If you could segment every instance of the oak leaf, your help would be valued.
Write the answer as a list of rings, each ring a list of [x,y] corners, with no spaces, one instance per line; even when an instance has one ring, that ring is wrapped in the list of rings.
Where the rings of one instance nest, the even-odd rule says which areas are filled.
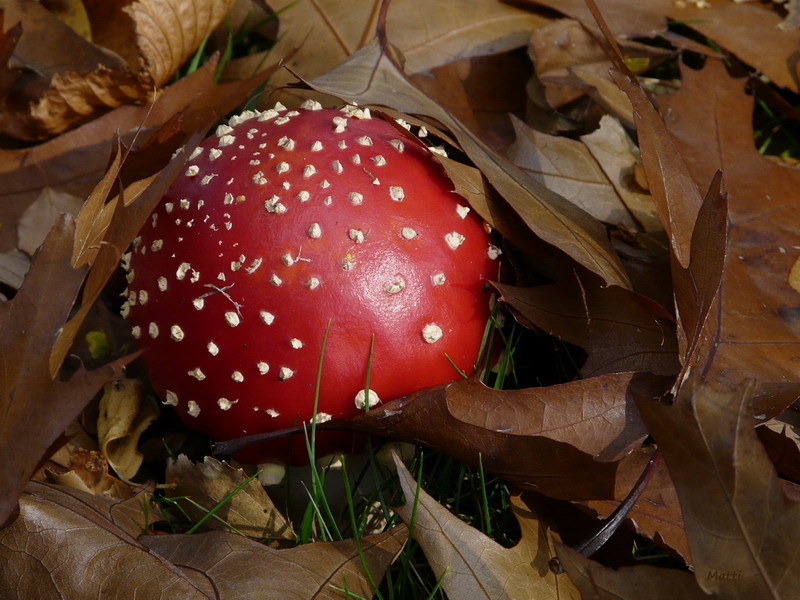
[[[779,25],[783,19],[780,13],[769,6],[756,3],[740,3],[723,0],[709,0],[705,2],[675,2],[671,0],[650,0],[645,3],[634,0],[614,0],[610,2],[603,2],[602,11],[614,34],[628,39],[643,36],[652,36],[657,32],[666,32],[668,18],[685,24],[733,53],[777,84],[798,91],[798,82],[794,59],[796,51],[800,44],[800,29],[780,30]],[[521,4],[533,6],[546,6],[578,20],[591,29],[597,27],[584,0],[523,0]]]
[[[800,257],[796,244],[800,215],[795,200],[800,180],[800,169],[777,163],[759,154],[754,146],[751,125],[753,98],[743,92],[744,81],[731,78],[720,61],[707,61],[703,71],[684,69],[683,86],[679,93],[666,96],[660,102],[666,118],[666,123],[695,181],[709,181],[718,168],[723,171],[728,192],[728,232],[724,250],[725,262],[716,303],[710,313],[705,335],[696,353],[708,359],[703,367],[710,377],[718,377],[732,385],[752,377],[758,385],[754,403],[757,414],[772,417],[795,399],[800,391],[797,384],[797,353],[800,346],[800,330],[797,325],[796,310],[800,297],[791,282],[791,272]],[[707,243],[702,251],[709,252]]]
[[[611,569],[584,557],[574,550],[562,544],[556,544],[558,560],[576,586],[580,591],[582,600],[636,600],[645,597],[649,600],[672,600],[676,598],[683,600],[706,600],[710,598],[697,584],[693,575],[689,572],[644,565]]]
[[[317,542],[283,550],[269,548],[242,536],[220,531],[189,535],[148,536],[139,539],[158,555],[169,561],[185,573],[193,573],[209,594],[214,591],[215,597],[257,600],[265,597],[265,589],[271,598],[290,598],[300,600],[334,600],[350,594],[365,598],[371,597],[375,591],[373,585],[381,581],[386,571],[402,549],[408,534],[407,527],[401,525],[383,533],[358,539],[332,542]]]
[[[558,539],[525,505],[518,497],[511,497],[512,509],[523,533],[520,542],[512,548],[507,549],[456,517],[419,487],[400,459],[395,454],[395,462],[406,502],[396,510],[411,529],[414,539],[419,543],[444,590],[452,600],[468,599],[504,600],[534,598],[538,600],[577,600],[580,596],[570,581],[562,575],[557,575],[549,569],[548,563],[554,552],[554,540]]]
[[[0,485],[4,491],[0,499],[0,522],[4,522],[15,507],[18,495],[48,450],[103,384],[116,378],[130,358],[116,361],[92,371],[80,368],[64,381],[51,373],[51,354],[55,340],[67,320],[86,273],[84,268],[73,269],[70,263],[75,225],[74,218],[66,214],[56,224],[36,254],[23,284],[12,301],[0,303],[0,338],[4,339],[0,353],[0,444],[3,454],[14,459],[3,461],[0,467]]]
[[[547,387],[518,390],[493,390],[472,379],[443,384],[379,406],[354,418],[351,422],[360,429],[395,439],[427,445],[469,463],[476,464],[479,456],[487,470],[520,486],[538,490],[548,496],[570,500],[608,498],[615,498],[615,480],[620,458],[629,455],[645,434],[628,393],[630,386],[648,382],[630,373],[619,373]],[[647,387],[658,385],[650,382]]]
[[[754,422],[750,401],[753,385],[730,389],[717,384],[705,384],[693,390],[686,388],[672,406],[666,406],[645,398],[638,402],[642,414],[664,455],[681,504],[698,584],[706,593],[715,593],[725,599],[778,598],[793,598],[800,594],[800,580],[793,575],[799,567],[795,541],[800,533],[800,504],[788,500],[769,460],[753,429]]]

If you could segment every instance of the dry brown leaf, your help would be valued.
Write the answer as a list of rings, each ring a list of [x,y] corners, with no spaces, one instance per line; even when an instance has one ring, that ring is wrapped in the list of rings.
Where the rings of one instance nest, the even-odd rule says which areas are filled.
[[[501,284],[495,284],[505,302],[523,324],[537,328],[585,349],[588,354],[587,360],[581,368],[581,374],[586,377],[624,371],[652,372],[661,375],[675,375],[679,370],[674,319],[664,308],[648,298],[621,288],[604,286],[601,280],[593,274],[575,267],[565,266],[558,270],[559,276],[557,283],[524,288]]]
[[[587,92],[564,80],[569,77],[569,69],[579,65],[598,63],[608,64],[608,57],[580,23],[571,19],[557,19],[533,31],[531,37],[528,52],[532,60],[537,78],[543,84],[543,97],[549,107],[560,108],[584,95]]]
[[[705,600],[710,597],[700,589],[692,573],[645,565],[633,567],[624,567],[616,570],[605,567],[582,556],[577,552],[562,544],[556,543],[559,562],[580,591],[582,600],[637,600],[644,598],[651,600]]]
[[[800,254],[797,244],[797,230],[800,225],[800,210],[795,202],[800,181],[800,168],[781,165],[758,154],[753,141],[751,125],[753,97],[743,92],[744,81],[730,78],[721,62],[709,60],[702,71],[684,70],[682,92],[664,97],[662,104],[669,128],[678,141],[677,146],[696,181],[710,180],[716,170],[723,170],[728,194],[728,216],[729,228],[725,264],[717,302],[710,314],[705,336],[700,339],[696,352],[703,362],[702,369],[710,377],[734,384],[752,377],[759,383],[754,403],[757,413],[770,417],[780,412],[798,396],[797,373],[797,354],[800,343],[796,314],[799,296],[789,280],[791,271]],[[719,231],[714,234],[718,244],[726,242]],[[709,279],[704,273],[698,282]]]
[[[146,70],[153,84],[157,87],[163,86],[192,54],[206,36],[212,32],[227,14],[234,0],[138,0],[123,9],[130,15],[133,21],[137,38],[137,45]]]
[[[608,115],[601,118],[599,127],[595,131],[579,137],[604,172],[615,189],[623,203],[634,217],[644,232],[664,231],[658,216],[652,196],[640,187],[635,180],[635,170],[641,166],[641,159],[639,151],[619,121]]]
[[[191,580],[198,575],[184,572],[136,540],[145,531],[147,524],[142,504],[148,500],[142,496],[122,501],[114,500],[44,483],[30,482],[20,500],[20,514],[14,523],[0,531],[0,597],[27,600],[50,598],[79,598],[128,599],[135,595],[148,598],[164,598],[167,591],[169,597],[189,600],[219,598],[206,586],[203,590]]]
[[[513,117],[512,121],[516,137],[515,143],[503,150],[504,154],[517,166],[537,180],[575,204],[597,219],[606,223],[623,226],[635,231],[638,227],[606,175],[588,149],[581,141],[562,136],[555,136],[540,132],[529,127],[519,119]]]
[[[58,73],[66,71],[79,71],[90,72],[101,65],[114,69],[124,68],[124,63],[120,57],[105,51],[100,47],[90,43],[60,20],[41,3],[24,0],[4,0],[3,4],[5,27],[11,27],[20,22],[23,28],[23,34],[16,46],[14,53],[16,67],[33,67],[37,73],[47,79]]]
[[[730,389],[706,385],[692,391],[686,388],[673,406],[665,406],[644,398],[638,404],[651,432],[663,452],[681,503],[698,583],[706,593],[717,593],[727,599],[792,598],[800,595],[800,580],[792,575],[799,567],[795,541],[800,534],[800,505],[787,500],[772,466],[753,429],[752,408],[749,401],[753,386]]]
[[[83,198],[47,186],[41,192],[37,199],[27,207],[17,223],[17,236],[19,248],[31,255],[35,252],[57,220],[60,214],[68,213],[76,217],[83,203]]]
[[[499,148],[508,145],[513,139],[513,133],[509,118],[510,114],[522,115],[526,113],[527,97],[525,91],[525,81],[530,75],[530,62],[516,51],[459,59],[434,68],[427,72],[412,74],[409,78],[417,88],[448,111],[464,125],[473,131],[492,148]]]
[[[798,78],[795,54],[800,44],[800,29],[782,31],[779,27],[781,15],[769,6],[754,2],[742,3],[725,0],[709,0],[705,2],[676,2],[672,0],[650,0],[644,3],[637,0],[614,0],[602,3],[602,12],[612,31],[622,38],[651,36],[666,30],[667,18],[683,23],[713,40],[722,47],[730,51],[780,86],[798,91]],[[595,30],[596,24],[583,0],[522,0],[516,4],[546,6],[578,20],[590,28]]]
[[[628,68],[620,64],[611,70],[612,79],[628,97],[634,109],[634,117],[644,169],[655,206],[663,226],[669,237],[672,253],[682,268],[687,268],[690,260],[691,237],[696,217],[702,203],[702,198],[697,185],[690,176],[676,142],[665,126],[660,115],[636,79],[631,75],[624,72]]]
[[[82,38],[37,3],[15,0],[11,3],[10,18],[21,21],[23,32],[16,49],[26,71],[19,69],[4,95],[5,108],[0,119],[0,131],[23,141],[38,141],[50,138],[107,110],[129,104],[150,100],[224,17],[233,0],[142,0],[115,6],[113,28],[119,39],[100,37],[103,41],[111,39],[115,53]],[[108,17],[107,10],[101,7],[94,19]],[[37,44],[50,46],[50,54],[45,53]],[[54,62],[53,53],[61,59]],[[88,9],[98,8],[94,2]]]
[[[124,480],[130,480],[137,474],[144,456],[137,449],[140,436],[149,425],[157,418],[159,411],[154,401],[143,393],[141,381],[135,379],[123,378],[106,385],[100,401],[97,428],[98,443],[102,454],[116,473]]]
[[[551,497],[570,500],[585,499],[614,499],[619,456],[625,456],[644,434],[628,395],[629,386],[633,384],[658,387],[658,382],[626,372],[547,387],[504,391],[491,389],[472,379],[440,385],[382,405],[356,417],[350,422],[356,427],[383,436],[433,447],[465,462],[477,464],[479,455],[487,470],[522,487],[533,489]]]
[[[15,459],[3,461],[0,467],[0,487],[5,491],[0,498],[0,522],[4,521],[14,508],[20,491],[50,447],[104,383],[117,377],[128,359],[114,362],[93,371],[79,370],[65,381],[51,375],[50,354],[55,339],[67,320],[86,273],[84,269],[73,269],[70,264],[74,232],[74,219],[67,215],[60,219],[36,254],[24,283],[12,301],[0,303],[0,337],[3,341],[0,357],[0,443],[2,454]]]
[[[669,549],[691,564],[691,553],[688,545],[682,513],[676,492],[668,471],[663,461],[659,461],[646,488],[627,515],[638,533],[649,538],[662,547]],[[600,518],[608,518],[618,507],[620,501],[626,497],[641,474],[649,457],[643,451],[631,455],[621,461],[618,470],[615,496],[616,500],[596,500],[580,503],[596,512]]]
[[[532,32],[529,53],[534,65],[536,77],[531,83],[531,91],[539,91],[531,97],[532,101],[544,107],[557,109],[563,114],[568,114],[580,105],[585,96],[590,97],[606,112],[630,126],[633,122],[630,103],[609,76],[610,61],[603,48],[582,24],[571,19],[558,19]],[[653,67],[671,54],[665,50],[643,45],[629,39],[619,40],[626,56]]]
[[[407,531],[403,525],[383,534],[339,542],[324,542],[278,551],[238,535],[215,531],[207,534],[143,536],[154,512],[145,510],[146,498],[140,495],[129,500],[118,501],[52,485],[31,481],[20,501],[20,515],[10,526],[0,531],[0,597],[22,600],[48,598],[83,598],[126,599],[135,595],[147,598],[209,599],[214,598],[261,599],[267,589],[271,598],[341,598],[337,587],[367,597],[374,591],[362,568],[362,558],[374,581],[379,582],[405,542]]]
[[[313,82],[314,89],[356,103],[389,106],[409,114],[429,116],[444,124],[458,140],[459,144],[488,180],[535,234],[545,241],[556,246],[580,263],[597,273],[609,284],[629,287],[628,277],[619,259],[609,244],[605,228],[589,215],[527,175],[496,153],[443,109],[414,87],[383,52],[375,40],[338,67]],[[487,220],[492,221],[492,214],[480,214]]]
[[[435,448],[464,462],[475,464],[480,460],[487,470],[521,487],[534,490],[551,497],[574,501],[582,499],[602,517],[607,517],[629,493],[650,458],[637,449],[644,433],[629,397],[631,387],[648,396],[660,393],[671,380],[660,382],[645,376],[620,373],[542,388],[502,391],[489,389],[474,380],[463,380],[421,391],[406,398],[388,402],[354,419],[350,425],[372,433]],[[659,467],[648,487],[629,515],[641,533],[688,556],[682,520],[671,481],[665,469]]]
[[[448,597],[452,600],[484,598],[488,600],[521,599],[554,600],[579,599],[579,593],[565,576],[553,574],[547,563],[555,553],[553,544],[556,537],[516,496],[511,499],[513,510],[522,531],[521,541],[514,547],[507,549],[459,519],[417,486],[416,481],[399,458],[394,454],[398,475],[407,503],[395,509],[407,524],[413,524],[412,534],[425,553],[427,559]]]
[[[54,453],[44,470],[45,478],[48,482],[98,495],[103,495],[119,499],[131,498],[134,494],[132,488],[121,480],[109,474],[108,469],[108,463],[98,451],[86,449],[78,444],[72,439]],[[93,440],[90,440],[89,446],[94,446]],[[68,436],[72,433],[68,428]]]
[[[183,508],[194,522],[206,516],[206,511],[215,508],[224,498],[248,478],[241,469],[235,469],[226,463],[206,456],[202,463],[192,463],[184,454],[167,463],[166,478],[170,497],[185,496],[207,509],[203,510],[188,502],[182,503]],[[215,513],[219,519],[211,518],[204,523],[207,529],[227,530],[232,529],[252,538],[265,541],[294,540],[295,536],[290,523],[282,516],[257,480],[252,480]]]
[[[13,136],[25,141],[39,141],[49,139],[76,125],[87,121],[96,115],[118,106],[149,100],[153,88],[149,81],[142,81],[141,75],[127,71],[118,71],[104,67],[98,67],[90,73],[76,72],[56,73],[50,80],[48,89],[23,112],[15,116],[26,128],[25,132],[9,131]]]
[[[318,542],[283,550],[269,548],[242,536],[220,531],[189,535],[149,536],[140,539],[155,553],[174,563],[176,567],[186,572],[198,574],[207,590],[214,590],[216,598],[234,598],[238,600],[260,600],[264,598],[288,598],[299,600],[338,600],[345,596],[343,589],[357,597],[370,598],[374,592],[371,582],[380,583],[387,569],[402,549],[408,534],[406,526],[400,526],[383,533],[358,539],[333,542]],[[369,573],[369,578],[364,571],[364,565]]]
[[[421,4],[416,0],[394,0],[388,13],[388,27],[392,42],[404,56],[406,69],[411,73],[419,73],[459,59],[502,52],[526,45],[530,30],[545,22],[544,18],[495,0],[477,0],[466,3],[455,0],[431,0]],[[286,63],[288,68],[306,79],[311,79],[329,71],[372,39],[381,1],[373,0],[354,3],[348,0],[321,0],[302,2],[287,0],[269,0],[268,4],[280,15],[279,40],[271,52],[270,61],[280,61],[296,51]],[[289,72],[279,72],[272,82],[276,85],[293,81],[294,77]]]

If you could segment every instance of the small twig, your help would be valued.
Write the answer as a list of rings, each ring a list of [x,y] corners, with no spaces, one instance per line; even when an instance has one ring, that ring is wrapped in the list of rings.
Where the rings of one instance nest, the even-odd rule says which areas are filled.
[[[213,291],[207,293],[200,296],[199,295],[199,299],[203,299],[211,296],[218,293],[221,294],[232,303],[236,310],[239,316],[241,317],[241,312],[240,310],[243,305],[233,300],[231,296],[226,291],[234,287],[235,283],[229,285],[221,288],[213,284],[208,284],[208,283],[203,286],[211,288]]]

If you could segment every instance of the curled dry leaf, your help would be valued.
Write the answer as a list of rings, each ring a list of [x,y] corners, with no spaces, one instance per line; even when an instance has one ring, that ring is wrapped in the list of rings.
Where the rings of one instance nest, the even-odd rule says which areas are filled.
[[[87,6],[93,28],[112,27],[117,36],[97,36],[103,41],[110,41],[113,51],[85,40],[37,3],[13,0],[5,19],[22,22],[22,34],[17,45],[17,54],[25,68],[14,71],[3,95],[6,110],[1,113],[0,132],[23,141],[38,141],[50,138],[105,111],[125,105],[150,100],[221,21],[234,0],[142,0],[118,5],[112,11],[95,3]],[[38,47],[44,39],[49,53]],[[13,38],[6,45],[13,45]]]
[[[358,539],[333,542],[318,542],[284,550],[274,550],[242,536],[220,531],[191,535],[147,536],[139,539],[155,554],[169,561],[180,571],[194,574],[208,592],[214,591],[214,597],[247,600],[258,600],[265,597],[265,589],[269,598],[290,598],[300,600],[339,600],[346,592],[356,597],[369,598],[374,594],[373,582],[379,584],[388,568],[402,549],[408,534],[406,526],[398,526],[384,533]]]
[[[139,75],[126,71],[118,71],[101,66],[89,73],[79,73],[71,72],[54,74],[45,93],[28,107],[29,112],[19,114],[17,118],[25,127],[25,131],[7,132],[24,141],[39,141],[51,138],[79,123],[85,122],[94,116],[109,109],[143,100],[148,100],[153,87],[140,79]]]
[[[48,482],[98,495],[104,495],[114,498],[123,499],[132,497],[133,493],[131,487],[119,479],[109,474],[107,461],[97,450],[89,450],[76,443],[73,438],[55,452],[48,462],[45,471],[45,477]],[[92,446],[92,440],[88,440],[87,446]],[[68,435],[73,432],[68,431]]]
[[[422,548],[429,563],[449,598],[456,599],[460,598],[495,600],[533,598],[540,600],[577,600],[580,596],[570,581],[563,575],[556,575],[548,567],[549,560],[555,554],[554,543],[558,538],[524,505],[517,495],[511,498],[513,512],[519,523],[522,534],[520,542],[513,548],[507,549],[459,519],[417,486],[416,482],[400,459],[395,454],[395,462],[406,502],[395,509],[409,526],[413,523],[412,535]]]
[[[73,217],[66,215],[59,220],[35,256],[24,283],[12,301],[0,303],[0,338],[3,342],[0,352],[0,412],[4,415],[0,422],[0,449],[3,455],[15,459],[3,461],[0,467],[0,486],[5,491],[0,498],[0,522],[4,522],[13,509],[20,491],[50,447],[104,383],[116,378],[130,358],[119,360],[92,371],[81,368],[64,381],[51,375],[50,356],[54,341],[67,320],[85,275],[85,269],[73,269],[70,263],[75,226]]]
[[[633,383],[647,382],[648,378],[627,373],[619,373],[549,387],[503,391],[489,389],[474,379],[462,380],[421,391],[402,399],[386,403],[354,418],[351,422],[357,427],[376,434],[433,447],[468,463],[477,464],[480,455],[485,469],[520,486],[536,490],[546,495],[567,500],[613,498],[619,458],[627,454],[645,434],[628,395],[628,388]]]
[[[234,0],[139,0],[129,5],[124,9],[130,16],[134,24],[137,40],[137,45],[146,70],[154,85],[160,87],[169,80],[181,65],[190,57],[206,36],[212,32],[227,14]]]
[[[499,283],[494,285],[502,294],[501,298],[524,324],[535,327],[585,349],[589,356],[581,368],[581,374],[586,377],[624,371],[650,372],[661,375],[675,375],[680,367],[677,358],[677,341],[673,317],[662,307],[648,298],[621,288],[604,286],[598,276],[578,267],[566,265],[559,269],[559,279],[553,284],[524,288]]]
[[[159,411],[154,401],[143,393],[141,381],[133,379],[123,378],[107,384],[100,400],[97,427],[98,443],[102,454],[117,474],[124,480],[130,480],[136,475],[144,457],[137,449],[140,436],[153,420],[157,418]]]
[[[228,464],[210,457],[205,457],[202,463],[192,463],[184,454],[167,463],[166,478],[170,497],[184,496],[201,505],[203,510],[188,501],[181,504],[192,520],[196,521],[206,516],[206,511],[213,509],[248,478],[243,470],[234,468]],[[290,523],[282,516],[256,479],[251,481],[215,512],[217,518],[208,519],[204,526],[209,529],[232,530],[253,538],[266,541],[294,540],[295,536]]]

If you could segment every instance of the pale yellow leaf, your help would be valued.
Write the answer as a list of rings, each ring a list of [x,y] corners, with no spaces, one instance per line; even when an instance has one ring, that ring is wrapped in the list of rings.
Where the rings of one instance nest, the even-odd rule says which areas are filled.
[[[637,226],[609,180],[587,147],[580,141],[563,136],[556,136],[536,131],[517,118],[511,117],[516,137],[515,142],[503,152],[514,164],[549,188],[563,196],[599,220],[610,224],[621,225],[633,230]]]
[[[30,266],[30,258],[24,253],[17,250],[0,253],[0,283],[1,283],[15,290],[19,289],[22,285],[25,276]]]
[[[619,121],[610,115],[605,115],[601,118],[599,127],[593,132],[580,138],[606,175],[621,199],[646,232],[663,231],[663,226],[660,220],[652,197],[638,186],[634,177],[634,171],[640,164],[639,151]]]
[[[97,427],[100,450],[110,465],[122,479],[129,480],[137,473],[144,457],[137,448],[140,436],[147,427],[158,415],[158,410],[153,401],[143,394],[140,381],[133,379],[122,379],[106,385],[100,403]]]
[[[166,482],[170,487],[170,496],[185,496],[202,506],[203,510],[188,502],[181,505],[195,521],[202,517],[248,478],[243,470],[234,468],[227,463],[206,456],[202,463],[193,463],[183,454],[167,463]],[[225,530],[232,529],[252,538],[293,540],[295,536],[290,523],[282,516],[257,480],[252,480],[216,512],[216,517],[206,521],[207,528]]]
[[[134,21],[137,37],[137,43],[143,61],[154,84],[159,87],[168,81],[179,67],[190,57],[205,37],[213,31],[229,11],[234,0],[139,0],[125,9]]]
[[[548,567],[548,562],[554,554],[553,536],[524,505],[518,498],[514,499],[515,513],[520,523],[522,538],[516,547],[507,549],[456,517],[425,492],[417,488],[416,482],[401,461],[395,455],[395,460],[406,503],[396,509],[407,524],[413,520],[412,535],[422,548],[429,563],[450,600],[470,599],[505,600],[515,599],[558,600],[579,599],[579,593],[564,575],[555,575]]]

